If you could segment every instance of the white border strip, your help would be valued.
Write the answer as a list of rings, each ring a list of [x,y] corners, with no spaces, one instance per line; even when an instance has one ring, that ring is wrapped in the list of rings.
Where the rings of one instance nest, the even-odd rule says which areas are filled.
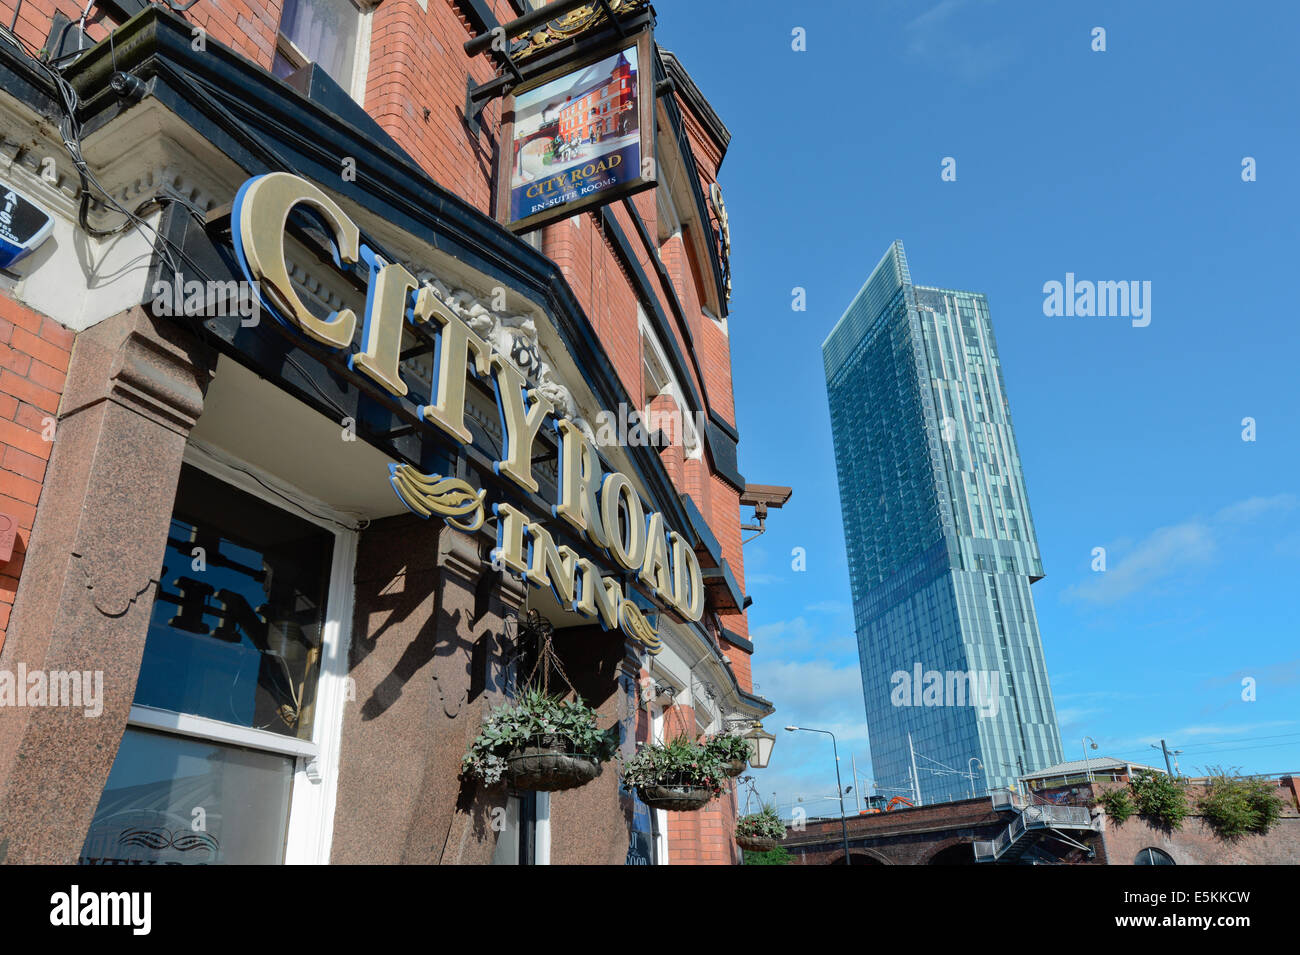
[[[315,757],[319,751],[315,741],[298,739],[259,729],[241,726],[200,716],[179,713],[139,704],[130,707],[127,723],[132,726],[160,730],[239,746],[303,757]]]

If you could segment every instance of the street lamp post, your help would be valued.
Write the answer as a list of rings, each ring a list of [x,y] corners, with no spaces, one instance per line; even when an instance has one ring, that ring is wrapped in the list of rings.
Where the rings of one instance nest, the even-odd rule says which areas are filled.
[[[984,767],[981,760],[977,757],[971,757],[968,761],[968,769],[971,782],[971,788],[972,798],[975,798],[974,777],[974,771],[973,764],[979,763],[981,769],[985,768]]]
[[[1094,780],[1090,767],[1090,759],[1087,744],[1091,741],[1091,747],[1094,751],[1099,748],[1096,742],[1091,736],[1084,736],[1082,740],[1086,774],[1087,779],[1090,783]]]
[[[1164,756],[1168,775],[1172,778],[1176,778],[1177,774],[1174,769],[1170,764],[1170,760],[1171,756],[1182,755],[1182,750],[1170,750],[1167,745],[1165,740],[1161,738],[1160,745],[1150,744],[1154,748],[1161,750]]]
[[[784,728],[790,732],[803,731],[821,733],[831,736],[835,763],[837,784],[841,813],[840,817],[841,821],[842,839],[846,865],[852,865],[848,844],[843,793],[838,757],[837,743],[834,735],[831,731],[790,725]]]

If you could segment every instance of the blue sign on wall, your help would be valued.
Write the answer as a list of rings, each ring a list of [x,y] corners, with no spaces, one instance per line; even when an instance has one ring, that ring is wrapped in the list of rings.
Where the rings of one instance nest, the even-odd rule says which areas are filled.
[[[0,268],[9,268],[44,242],[52,228],[53,220],[45,211],[13,189],[0,185]]]

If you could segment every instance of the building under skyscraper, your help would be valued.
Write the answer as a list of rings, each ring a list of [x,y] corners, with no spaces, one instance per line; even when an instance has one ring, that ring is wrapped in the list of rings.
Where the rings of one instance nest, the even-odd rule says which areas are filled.
[[[1043,573],[985,295],[912,285],[902,243],[894,242],[823,344],[824,358],[875,784],[886,794],[917,788],[925,804],[1015,784],[1016,776],[1062,761],[1062,747],[1029,585]]]

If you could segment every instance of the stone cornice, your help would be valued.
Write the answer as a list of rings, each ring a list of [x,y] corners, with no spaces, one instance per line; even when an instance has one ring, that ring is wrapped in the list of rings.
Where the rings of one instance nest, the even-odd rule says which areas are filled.
[[[64,419],[104,400],[113,401],[179,434],[188,435],[202,410],[204,393],[211,376],[213,357],[198,342],[172,323],[150,317],[142,307],[83,332],[76,340],[59,418]]]

